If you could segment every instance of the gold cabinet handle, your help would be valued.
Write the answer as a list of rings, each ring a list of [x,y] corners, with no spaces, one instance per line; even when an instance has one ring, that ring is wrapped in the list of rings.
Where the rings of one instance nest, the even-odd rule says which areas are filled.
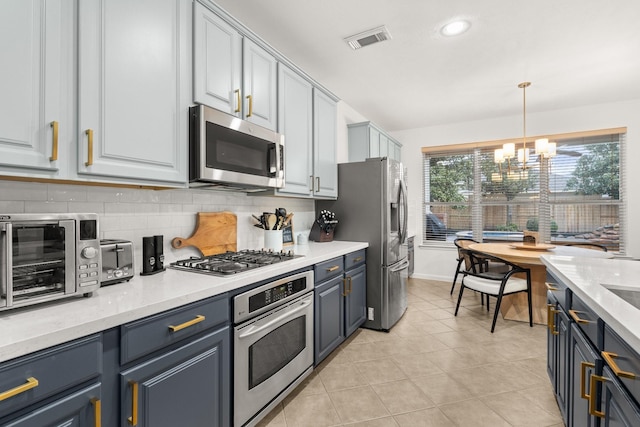
[[[569,313],[576,323],[583,324],[587,324],[591,323],[589,320],[583,319],[578,315],[579,311],[575,310],[569,310]]]
[[[350,276],[348,277],[348,281],[349,287],[348,294],[352,293],[352,277]]]
[[[178,331],[194,325],[201,322],[205,320],[205,316],[201,315],[197,315],[194,319],[178,325],[177,326],[169,325],[168,327],[172,332],[176,332]]]
[[[352,261],[355,263],[356,263],[362,260],[364,258],[362,257],[357,257]]]
[[[618,357],[618,354],[606,351],[602,351],[601,354],[606,362],[610,367],[616,376],[624,378],[633,379],[637,378],[635,374],[631,372],[621,370],[618,366],[614,359]]]
[[[343,278],[342,280],[344,289],[342,293],[342,296],[345,297],[348,295],[348,290],[347,286],[348,280],[347,278]]]
[[[87,154],[88,159],[86,163],[85,161],[85,166],[91,166],[93,163],[93,130],[88,128],[85,132],[88,137],[88,156]]]
[[[138,422],[138,383],[134,381],[130,380],[129,383],[132,388],[132,413],[131,417],[128,417],[128,421],[131,426],[136,426]]]
[[[547,304],[547,325],[549,330],[552,335],[557,335],[560,333],[556,330],[555,323],[555,315],[558,311],[553,304]]]
[[[588,367],[595,369],[595,364],[590,362],[582,361],[581,362],[581,371],[580,388],[581,398],[588,400],[590,399],[590,395],[586,393],[586,380],[585,382],[586,375],[586,371]],[[591,392],[593,392],[593,389],[591,389]]]
[[[596,386],[598,381],[605,382],[607,378],[600,376],[592,374],[590,378],[590,385],[589,406],[588,404],[589,410],[589,414],[596,417],[603,418],[605,417],[605,412],[596,410],[597,399]]]
[[[240,89],[236,89],[234,92],[236,95],[236,109],[233,111],[237,113],[240,112],[241,104],[241,98]]]
[[[94,423],[95,427],[101,427],[101,401],[97,398],[91,398],[91,403],[94,409],[94,419],[95,419]]]
[[[550,284],[552,283],[545,282],[545,287],[546,285],[547,290],[552,291],[557,291],[560,289]]]
[[[53,130],[53,136],[52,134],[53,141],[52,150],[52,154],[50,158],[50,161],[54,161],[58,160],[58,149],[59,127],[59,123],[56,121],[52,121],[51,124],[50,124]]]
[[[0,393],[0,401],[2,401],[22,393],[34,388],[39,385],[39,381],[33,377],[28,377],[26,383],[4,392]]]
[[[326,269],[326,271],[331,272],[335,271],[339,269],[339,266],[335,265],[337,266],[333,266]]]
[[[246,97],[248,100],[248,115],[247,113],[246,117],[251,117],[252,115],[253,104],[253,100],[251,95],[247,95]]]

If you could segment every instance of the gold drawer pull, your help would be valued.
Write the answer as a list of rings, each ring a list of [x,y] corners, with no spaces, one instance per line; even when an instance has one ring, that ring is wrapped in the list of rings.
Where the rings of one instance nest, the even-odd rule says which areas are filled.
[[[352,261],[355,263],[356,263],[362,260],[363,258],[364,257],[359,257],[361,256],[357,257]]]
[[[88,147],[87,162],[85,162],[85,166],[89,166],[93,165],[93,137],[94,131],[91,129],[87,129],[85,132],[88,138]]]
[[[545,282],[545,284],[546,288],[550,291],[557,291],[560,289],[550,284],[552,283]]]
[[[50,157],[50,161],[54,161],[58,160],[58,143],[59,127],[59,123],[56,121],[52,121],[50,125],[53,129],[53,137],[52,152],[52,156]]]
[[[1,393],[0,394],[0,401],[2,401],[22,393],[34,388],[38,386],[39,384],[38,380],[33,377],[28,377],[25,384],[19,386]]]
[[[607,378],[600,376],[592,374],[590,378],[590,385],[589,406],[588,404],[589,410],[589,414],[596,417],[603,418],[605,417],[605,413],[601,411],[596,410],[597,396],[596,390],[596,386],[598,381],[605,382]]]
[[[94,410],[94,415],[95,421],[94,423],[95,427],[101,427],[101,401],[97,398],[92,398],[91,401],[92,406],[93,404]]]
[[[339,266],[335,265],[337,266],[333,266],[326,269],[328,272],[332,272],[338,270],[339,268]]]
[[[590,367],[591,368],[595,369],[595,364],[590,362],[582,361],[581,362],[581,379],[580,386],[581,398],[588,400],[589,400],[590,396],[586,392],[586,380],[585,382],[586,374],[586,369]],[[590,391],[593,392],[593,390]]]
[[[177,332],[178,331],[194,325],[201,322],[205,320],[205,316],[201,315],[197,315],[195,319],[186,322],[176,326],[171,325],[170,324],[168,328],[173,332]]]
[[[547,304],[547,325],[549,330],[552,335],[559,335],[559,333],[556,329],[555,324],[555,315],[558,311],[553,304]]]
[[[589,320],[583,319],[578,315],[579,311],[575,310],[569,310],[569,313],[576,323],[583,324],[587,324],[591,323]]]
[[[635,374],[631,372],[621,370],[617,365],[617,364],[613,359],[618,357],[618,354],[606,351],[602,351],[601,354],[605,361],[611,368],[616,376],[624,378],[633,379],[637,378]]]
[[[241,96],[239,88],[234,91],[236,94],[236,109],[233,111],[237,113],[240,112],[241,100]]]
[[[253,112],[253,99],[251,95],[247,95],[246,97],[248,100],[248,113],[246,116],[247,118],[252,116]]]
[[[131,426],[136,426],[138,422],[138,383],[134,381],[130,380],[129,383],[132,388],[132,413],[131,417],[128,417],[128,421]]]
[[[348,295],[348,290],[347,283],[348,285],[348,280],[347,278],[343,278],[342,280],[344,289],[342,293],[342,296],[345,297]]]

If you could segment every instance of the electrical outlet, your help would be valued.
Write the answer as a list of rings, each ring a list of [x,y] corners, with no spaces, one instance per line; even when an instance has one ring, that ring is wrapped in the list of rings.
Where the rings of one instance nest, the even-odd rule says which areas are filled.
[[[369,321],[373,321],[374,319],[374,308],[372,307],[368,307],[368,319]]]

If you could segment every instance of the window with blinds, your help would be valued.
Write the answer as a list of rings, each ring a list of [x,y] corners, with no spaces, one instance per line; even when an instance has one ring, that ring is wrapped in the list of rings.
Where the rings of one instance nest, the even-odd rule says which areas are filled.
[[[611,251],[624,253],[624,186],[623,179],[625,135],[625,128],[546,136],[557,145],[555,155],[549,158],[535,154],[533,140],[527,141],[528,158],[515,156],[498,163],[495,150],[500,149],[505,141],[500,141],[424,148],[424,206],[425,218],[423,239],[425,243],[451,241],[458,237],[470,237],[480,241],[521,241],[524,234],[533,234],[542,242],[558,244],[589,242],[606,246]],[[517,148],[523,148],[523,141],[513,140]]]

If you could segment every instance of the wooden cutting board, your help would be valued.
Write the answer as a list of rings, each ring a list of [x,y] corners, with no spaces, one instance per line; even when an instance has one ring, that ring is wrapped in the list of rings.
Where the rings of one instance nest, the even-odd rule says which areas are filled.
[[[173,248],[177,249],[192,246],[196,247],[202,254],[203,256],[207,256],[237,250],[237,219],[236,214],[229,212],[199,212],[197,215],[195,230],[191,236],[187,239],[179,237],[174,238],[171,243]]]

